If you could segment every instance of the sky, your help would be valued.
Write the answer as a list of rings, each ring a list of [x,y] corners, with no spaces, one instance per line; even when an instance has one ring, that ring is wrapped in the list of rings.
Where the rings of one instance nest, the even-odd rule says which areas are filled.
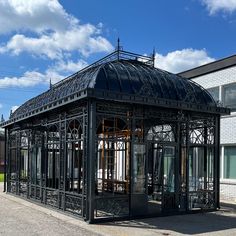
[[[68,76],[78,71],[91,63],[112,52],[115,48],[119,37],[124,50],[146,55],[151,55],[155,47],[156,55],[155,67],[176,73],[202,65],[216,60],[236,54],[236,0],[145,0],[114,1],[108,0],[88,0],[84,1],[72,0],[0,0],[0,112],[7,121],[11,110],[13,111],[29,99],[49,89],[50,82],[55,83]]]

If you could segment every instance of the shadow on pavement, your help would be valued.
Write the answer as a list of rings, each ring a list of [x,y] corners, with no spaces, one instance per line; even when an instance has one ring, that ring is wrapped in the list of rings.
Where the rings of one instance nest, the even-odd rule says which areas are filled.
[[[221,205],[221,211],[231,212],[236,214],[236,204],[230,203],[226,202],[228,203],[224,202],[222,202]]]
[[[152,218],[137,220],[114,222],[107,223],[107,225],[126,227],[133,227],[143,229],[148,229],[167,230],[174,231],[178,233],[186,234],[191,235],[206,233],[215,232],[230,229],[236,229],[236,206],[234,205],[234,209],[232,209],[232,206],[224,206],[220,211],[211,213],[204,213],[184,215],[165,217]]]

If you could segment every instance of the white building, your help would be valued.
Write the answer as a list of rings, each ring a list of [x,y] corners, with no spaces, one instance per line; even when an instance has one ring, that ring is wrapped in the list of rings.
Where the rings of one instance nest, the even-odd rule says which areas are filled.
[[[208,90],[215,99],[217,101],[227,107],[231,108],[231,115],[223,116],[221,119],[221,130],[220,128],[221,136],[220,138],[221,148],[221,199],[227,200],[231,200],[236,201],[236,55],[234,55],[193,69],[179,73],[179,75],[192,80],[199,84]]]

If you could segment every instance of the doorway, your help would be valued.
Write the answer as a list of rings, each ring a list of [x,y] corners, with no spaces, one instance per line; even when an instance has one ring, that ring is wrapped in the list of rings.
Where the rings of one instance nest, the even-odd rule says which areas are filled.
[[[176,211],[176,147],[168,145],[155,143],[150,143],[148,148],[147,159],[148,166],[147,167],[147,184],[148,206],[148,214],[152,214],[154,215],[159,214],[165,212]]]

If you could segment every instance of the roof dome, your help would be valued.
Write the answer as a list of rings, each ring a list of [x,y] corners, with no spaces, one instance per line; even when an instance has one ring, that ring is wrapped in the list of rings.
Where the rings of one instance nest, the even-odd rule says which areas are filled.
[[[117,92],[128,94],[132,94],[146,97],[150,97],[161,99],[165,99],[179,101],[189,103],[205,105],[209,106],[217,106],[214,100],[208,92],[197,84],[192,81],[186,79],[177,75],[149,66],[143,63],[138,61],[124,60],[116,61],[103,64],[99,69],[94,79],[90,81],[89,86],[95,89],[99,89]]]
[[[37,111],[46,111],[48,106],[53,107],[56,103],[63,105],[62,100],[67,100],[77,94],[77,100],[81,98],[78,94],[88,90],[101,91],[105,91],[115,93],[138,96],[143,98],[146,97],[154,99],[163,99],[171,101],[176,101],[184,103],[207,106],[216,107],[216,103],[209,93],[199,85],[190,80],[188,80],[179,76],[156,68],[148,64],[135,59],[116,59],[118,60],[103,61],[100,63],[96,63],[82,70],[54,85],[52,88],[36,97],[31,99],[18,108],[12,115],[10,119],[16,118],[20,116],[28,116],[29,113],[37,113]]]

